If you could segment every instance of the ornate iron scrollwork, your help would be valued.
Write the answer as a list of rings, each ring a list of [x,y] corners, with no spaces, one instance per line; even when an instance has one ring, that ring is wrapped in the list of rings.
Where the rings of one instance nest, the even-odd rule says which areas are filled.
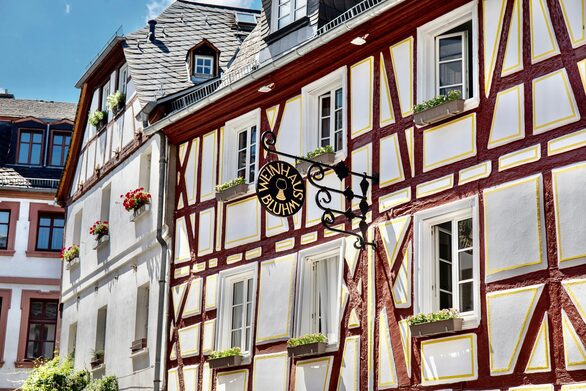
[[[378,184],[379,179],[378,174],[369,175],[366,173],[359,173],[351,171],[343,161],[337,163],[332,165],[315,161],[275,150],[276,136],[272,131],[264,131],[261,142],[263,149],[269,153],[294,159],[297,161],[304,161],[311,164],[307,172],[307,177],[310,183],[318,189],[315,198],[316,203],[323,212],[321,220],[323,226],[329,230],[356,237],[354,245],[357,249],[363,249],[368,245],[375,246],[375,242],[370,242],[366,241],[368,225],[366,221],[366,216],[371,207],[368,203],[368,191],[371,184]],[[361,194],[357,194],[352,190],[351,186],[346,187],[343,191],[335,188],[328,187],[320,183],[325,177],[326,171],[332,169],[341,182],[349,176],[357,177],[361,178],[360,183],[360,188]],[[355,219],[359,219],[359,233],[339,229],[334,227],[336,218],[340,216],[345,216],[346,220],[351,223]],[[332,193],[336,193],[341,195],[350,203],[350,207],[345,211],[332,208],[328,206],[332,199]],[[351,202],[355,200],[359,200],[358,211],[353,210]]]

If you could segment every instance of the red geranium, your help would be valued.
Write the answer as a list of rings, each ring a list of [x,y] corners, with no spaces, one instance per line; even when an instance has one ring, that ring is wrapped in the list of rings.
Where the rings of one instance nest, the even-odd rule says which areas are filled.
[[[141,187],[131,191],[127,192],[125,195],[121,195],[120,198],[123,198],[123,204],[124,208],[128,211],[134,211],[151,202],[151,195]]]
[[[96,237],[101,237],[108,234],[109,232],[109,222],[107,221],[101,221],[97,220],[92,226],[89,231],[91,235],[98,236]]]
[[[79,255],[79,246],[75,244],[71,245],[73,246],[67,247],[62,249],[61,254],[62,261],[69,262]]]

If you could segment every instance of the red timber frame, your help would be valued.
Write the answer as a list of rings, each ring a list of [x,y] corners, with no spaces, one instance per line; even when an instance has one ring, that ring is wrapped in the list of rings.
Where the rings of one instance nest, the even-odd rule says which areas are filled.
[[[476,156],[423,173],[423,128],[414,128],[415,172],[411,172],[407,141],[403,130],[413,126],[413,116],[402,117],[389,46],[408,37],[416,37],[418,27],[468,2],[464,1],[412,1],[405,2],[352,31],[338,38],[289,65],[235,92],[166,129],[172,144],[186,143],[185,156],[189,156],[191,147],[199,145],[197,178],[201,176],[202,143],[188,141],[220,127],[227,121],[257,108],[261,108],[261,132],[271,129],[265,110],[280,104],[274,125],[277,135],[286,101],[299,94],[303,86],[328,74],[341,66],[349,66],[371,55],[375,57],[373,73],[373,129],[353,139],[346,137],[348,152],[372,142],[372,172],[379,172],[380,138],[397,133],[405,180],[384,188],[375,185],[372,191],[372,222],[378,223],[471,196],[479,196],[479,210],[483,210],[483,189],[538,173],[543,175],[547,269],[485,284],[483,217],[480,213],[480,272],[481,322],[479,327],[462,333],[476,332],[478,340],[478,380],[468,382],[425,387],[421,385],[420,339],[412,339],[411,378],[407,373],[401,346],[398,321],[413,313],[413,308],[399,309],[394,307],[390,291],[400,268],[402,254],[389,269],[380,234],[375,229],[378,246],[375,252],[376,326],[381,308],[386,308],[400,389],[504,389],[525,384],[561,384],[586,381],[586,371],[566,371],[564,362],[561,311],[565,310],[582,341],[586,345],[586,325],[560,283],[563,279],[586,277],[586,264],[565,269],[558,268],[555,221],[551,169],[586,159],[586,146],[550,157],[547,152],[547,141],[586,128],[586,95],[576,63],[586,58],[586,45],[573,50],[559,1],[547,0],[555,34],[561,53],[532,65],[530,48],[529,1],[523,1],[523,70],[504,77],[500,76],[514,1],[507,0],[490,94],[485,93],[482,33],[479,39],[479,106],[460,115],[477,113]],[[501,376],[490,376],[487,313],[485,295],[494,291],[538,284],[546,284],[538,302],[513,373]],[[540,144],[542,159],[504,172],[493,169],[490,176],[451,189],[383,212],[378,211],[379,197],[407,187],[415,194],[416,185],[433,180],[485,161],[491,161],[493,167],[498,167],[500,156],[534,144]],[[532,127],[532,80],[562,68],[566,69],[576,101],[580,117],[578,121],[541,134],[534,134]],[[275,255],[275,243],[293,236],[297,237],[315,231],[315,227],[296,230],[269,237],[265,233],[266,219],[261,216],[260,241],[216,252],[196,259],[197,237],[189,235],[192,262],[183,263],[172,270],[188,265],[208,264],[203,271],[172,279],[172,286],[200,277],[204,277],[243,263],[227,264],[227,256],[262,246],[261,261],[292,253],[331,240],[321,227],[317,227],[318,241],[304,246],[297,239],[293,248]],[[336,389],[342,358],[342,342],[346,336],[361,335],[360,358],[367,358],[367,257],[364,251],[353,278],[345,262],[343,274],[349,293],[349,303],[341,319],[341,348],[333,354],[334,360],[329,389]],[[525,87],[525,138],[491,149],[487,148],[497,93],[520,83]],[[529,374],[524,372],[545,311],[549,313],[552,372]],[[189,204],[184,176],[186,168],[178,157],[175,217],[180,218],[213,207],[226,208],[214,200],[199,201],[199,192],[195,201]],[[383,54],[395,119],[394,124],[379,127],[379,53]],[[180,305],[178,322],[172,321],[168,352],[178,340],[177,328],[217,318],[218,310],[204,311],[199,315],[182,319]],[[176,360],[166,360],[169,368],[205,363],[203,356],[183,358],[178,354]],[[277,342],[254,347],[254,355],[285,351],[286,342]],[[357,308],[361,321],[361,328],[347,329],[351,307]],[[360,369],[360,390],[367,390],[369,373],[365,364]],[[360,47],[349,45],[350,39],[369,33],[368,44]],[[264,95],[257,92],[258,88],[271,82],[276,82],[276,90]],[[294,389],[295,360],[290,360],[289,391]],[[398,254],[414,236],[412,221]],[[196,214],[193,228],[191,218],[186,218],[187,232],[194,232],[199,222]],[[478,6],[479,31],[483,31],[482,8]],[[375,326],[375,363],[377,358],[378,330]],[[259,168],[267,161],[260,153]],[[217,266],[209,266],[208,261],[217,258]],[[221,213],[223,228],[226,223],[226,213]],[[357,288],[357,282],[362,280],[362,295]],[[248,389],[252,388],[252,376],[248,376]],[[253,371],[252,363],[241,367]],[[183,385],[183,376],[179,370],[179,382]],[[177,210],[180,197],[184,206]],[[200,364],[199,381],[201,386],[202,368]],[[349,82],[345,87],[351,95]],[[224,229],[220,241],[224,243]],[[171,303],[169,313],[174,314]]]

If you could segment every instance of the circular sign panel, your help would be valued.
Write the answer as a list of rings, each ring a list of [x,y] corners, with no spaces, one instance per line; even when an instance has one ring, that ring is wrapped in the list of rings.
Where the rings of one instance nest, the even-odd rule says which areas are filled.
[[[293,215],[299,211],[303,205],[305,197],[305,185],[301,175],[291,164],[283,161],[272,161],[263,166],[259,173],[256,188],[257,196],[262,206],[271,214],[280,217],[284,217]]]

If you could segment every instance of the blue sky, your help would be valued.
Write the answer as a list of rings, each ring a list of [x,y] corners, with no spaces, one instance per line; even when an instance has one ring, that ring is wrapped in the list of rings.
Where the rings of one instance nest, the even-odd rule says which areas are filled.
[[[124,33],[129,33],[143,26],[149,18],[158,15],[172,0],[0,0],[0,75],[0,88],[7,88],[17,98],[77,102],[80,92],[74,86],[88,65],[121,25]],[[260,0],[202,0],[207,3],[246,7],[260,8]]]

